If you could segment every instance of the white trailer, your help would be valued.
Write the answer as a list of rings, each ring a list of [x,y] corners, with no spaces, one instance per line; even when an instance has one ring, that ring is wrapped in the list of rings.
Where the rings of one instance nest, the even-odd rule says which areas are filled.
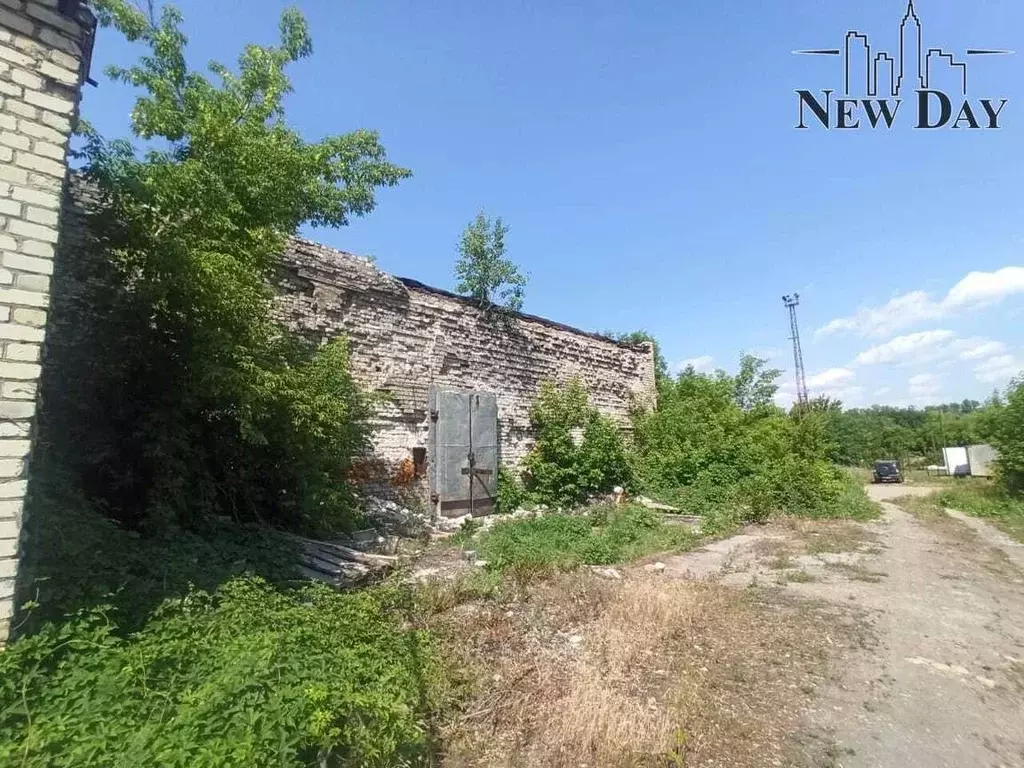
[[[994,463],[998,454],[992,446],[984,444],[974,445],[967,447],[968,461],[971,475],[977,477],[992,477],[994,473]]]
[[[943,449],[943,454],[944,464],[948,475],[957,477],[968,476],[971,474],[967,447],[948,447]]]

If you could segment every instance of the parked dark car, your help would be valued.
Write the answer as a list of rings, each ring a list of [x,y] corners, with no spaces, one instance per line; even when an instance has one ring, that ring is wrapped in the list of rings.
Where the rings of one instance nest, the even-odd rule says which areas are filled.
[[[872,483],[901,483],[905,481],[897,461],[887,460],[879,460],[874,463]]]

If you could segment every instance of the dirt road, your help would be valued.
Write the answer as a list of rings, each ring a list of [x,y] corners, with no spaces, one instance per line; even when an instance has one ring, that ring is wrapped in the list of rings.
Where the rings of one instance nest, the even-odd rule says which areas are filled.
[[[812,696],[808,734],[824,734],[834,743],[827,765],[846,768],[1024,767],[1024,547],[979,520],[953,513],[919,519],[890,502],[899,495],[928,493],[932,489],[894,486],[869,489],[885,510],[881,519],[873,523],[796,524],[758,529],[666,561],[667,575],[710,579],[737,586],[754,584],[778,586],[801,600],[845,606],[859,617],[872,640],[842,660],[830,684]]]

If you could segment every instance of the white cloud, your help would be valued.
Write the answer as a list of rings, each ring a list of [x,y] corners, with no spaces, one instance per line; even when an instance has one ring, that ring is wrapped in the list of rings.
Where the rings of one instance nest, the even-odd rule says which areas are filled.
[[[672,367],[675,372],[681,372],[687,368],[692,366],[697,373],[706,373],[713,370],[714,359],[711,356],[706,355],[684,360]]]
[[[864,388],[860,386],[849,386],[827,391],[822,393],[834,399],[840,400],[845,407],[856,407],[863,404],[863,400]]]
[[[896,297],[881,307],[862,307],[852,316],[834,320],[815,331],[815,338],[842,332],[856,332],[863,336],[883,336],[892,331],[909,326],[926,319],[936,319],[943,315],[937,304],[931,301],[924,291],[916,291]]]
[[[758,358],[771,361],[783,355],[783,350],[775,347],[768,347],[764,348],[758,348],[752,350],[748,353]]]
[[[958,341],[955,345],[959,352],[959,357],[963,360],[972,360],[995,356],[1002,354],[1006,351],[1006,345],[1000,342],[982,338],[973,338]]]
[[[880,397],[889,394],[891,391],[891,387],[885,386],[887,387],[882,387],[874,391],[872,395],[874,397]]]
[[[949,307],[956,307],[973,305],[980,306],[997,303],[1011,295],[1024,292],[1024,267],[1011,266],[990,273],[982,272],[971,272],[951,289],[943,303]]]
[[[908,393],[911,398],[919,400],[937,397],[941,388],[941,381],[939,377],[933,374],[924,373],[911,377],[908,382]]]
[[[807,382],[809,389],[819,389],[836,386],[847,382],[855,376],[854,372],[845,368],[832,368],[814,375],[809,378]]]
[[[1006,383],[1018,375],[1024,368],[1024,362],[1009,354],[991,357],[978,365],[974,369],[976,377],[981,383]]]
[[[940,329],[915,333],[897,337],[883,344],[877,345],[859,354],[855,360],[857,365],[872,365],[896,363],[902,364],[928,361],[947,353],[952,349],[951,342],[956,338],[956,334],[949,330]]]
[[[810,397],[827,396],[831,398],[841,400],[848,408],[861,404],[864,393],[864,388],[860,386],[851,386],[850,382],[856,374],[852,371],[844,368],[832,368],[818,373],[808,378],[807,383]],[[777,405],[784,408],[789,408],[797,400],[795,386],[791,376],[787,375],[785,379],[780,380],[780,385],[774,399]]]
[[[971,272],[951,288],[944,298],[936,300],[924,291],[912,291],[896,297],[880,307],[861,307],[854,315],[833,320],[815,331],[815,339],[837,333],[851,332],[866,336],[883,336],[925,321],[935,320],[952,314],[995,304],[1012,295],[1024,293],[1024,267],[1010,266],[991,272]]]

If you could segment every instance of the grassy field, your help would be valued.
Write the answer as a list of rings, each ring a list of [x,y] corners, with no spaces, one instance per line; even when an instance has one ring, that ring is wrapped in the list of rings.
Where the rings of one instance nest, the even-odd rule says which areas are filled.
[[[1017,540],[1024,543],[1024,499],[1011,497],[990,483],[973,483],[969,485],[958,484],[954,487],[937,492],[930,497],[941,507],[955,509],[970,515],[986,519]]]
[[[968,483],[956,483],[923,497],[904,497],[898,500],[899,504],[919,517],[930,519],[945,517],[942,510],[951,509],[986,520],[1017,540],[1024,543],[1024,499],[1011,497],[989,481],[976,480]]]
[[[692,546],[696,537],[686,525],[666,525],[658,514],[641,506],[598,505],[581,515],[549,515],[499,523],[489,531],[479,535],[473,545],[490,570],[509,571],[524,579],[571,569],[580,565],[608,565],[624,562],[657,552],[680,551]]]

